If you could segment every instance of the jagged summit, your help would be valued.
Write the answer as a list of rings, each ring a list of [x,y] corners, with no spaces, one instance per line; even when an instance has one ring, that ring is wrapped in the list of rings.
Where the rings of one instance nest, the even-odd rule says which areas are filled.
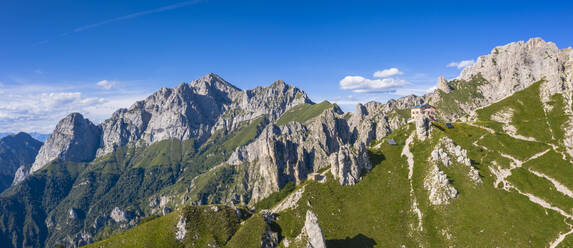
[[[30,171],[32,173],[42,168],[47,163],[55,159],[59,159],[77,162],[90,161],[95,157],[95,153],[99,145],[100,128],[96,126],[89,120],[85,118],[79,113],[71,113],[59,122],[53,132],[40,150]]]
[[[314,104],[303,91],[280,80],[266,87],[258,87],[252,90],[244,91],[233,85],[214,73],[210,73],[190,83],[183,83],[173,88],[163,88],[155,92],[145,99],[137,102],[127,109],[120,109],[114,112],[111,117],[95,127],[78,113],[71,114],[60,122],[38,155],[31,172],[36,171],[55,158],[66,160],[77,161],[88,161],[95,158],[91,151],[95,146],[95,155],[100,156],[114,151],[118,147],[136,143],[141,140],[146,144],[151,144],[161,140],[174,139],[184,140],[194,138],[199,144],[207,140],[216,130],[223,129],[231,131],[237,128],[240,123],[251,120],[264,114],[271,121],[278,119],[282,113],[299,104],[305,103]],[[90,150],[81,156],[68,152],[77,145]],[[78,133],[82,133],[81,137],[90,136],[85,139],[78,138]]]

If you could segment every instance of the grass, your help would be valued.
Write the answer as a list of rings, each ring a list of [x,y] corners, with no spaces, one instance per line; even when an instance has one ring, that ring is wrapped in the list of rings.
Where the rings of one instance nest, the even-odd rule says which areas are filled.
[[[548,112],[547,115],[552,133],[554,137],[564,137],[564,131],[563,126],[567,121],[570,116],[565,114],[565,108],[566,102],[561,94],[556,94],[551,97],[551,101],[549,103],[552,107],[551,111]]]
[[[497,154],[488,152],[484,153],[480,148],[471,145],[483,132],[474,128],[466,129],[465,125],[454,125],[457,127],[443,132],[436,129],[433,139],[415,144],[412,149],[415,156],[414,181],[415,193],[419,202],[419,207],[423,213],[424,231],[422,235],[422,242],[424,246],[435,247],[441,247],[453,245],[463,247],[475,247],[477,243],[481,247],[536,247],[545,246],[553,237],[556,233],[568,229],[563,222],[563,217],[552,211],[547,212],[541,207],[532,203],[525,197],[514,192],[506,192],[493,187],[494,178],[487,167],[491,165],[487,160],[500,160]],[[477,185],[471,182],[467,175],[467,167],[455,164],[448,167],[440,167],[447,175],[452,184],[458,191],[458,197],[452,200],[448,206],[434,206],[429,203],[427,193],[422,184],[426,172],[429,168],[428,162],[429,153],[433,148],[438,139],[443,135],[447,135],[466,150],[470,158],[482,177],[483,183]],[[451,233],[451,240],[446,237],[441,232]]]
[[[541,157],[531,160],[523,164],[524,169],[525,168],[534,170],[544,174],[556,180],[562,184],[570,189],[573,189],[573,180],[571,180],[573,177],[573,167],[569,161],[563,159],[561,155],[553,151],[549,151]]]
[[[282,115],[280,119],[275,124],[280,126],[292,121],[297,122],[303,123],[315,117],[320,115],[323,111],[334,106],[333,104],[327,101],[322,102],[317,104],[300,104],[294,107]]]
[[[296,187],[295,183],[293,182],[288,182],[279,192],[275,192],[270,195],[262,200],[255,203],[255,207],[257,210],[268,209],[275,205],[288,196],[291,192],[295,191]]]
[[[486,134],[486,136],[477,143],[484,146],[491,150],[500,152],[508,154],[522,161],[528,159],[532,156],[536,154],[544,151],[550,148],[549,146],[539,142],[534,142],[519,140],[513,138],[508,135],[504,134],[497,133],[495,134]]]
[[[457,80],[453,80],[448,83],[453,89],[450,93],[446,93],[442,91],[439,91],[439,95],[441,100],[436,105],[440,112],[451,114],[463,115],[464,111],[459,107],[459,104],[465,104],[469,103],[472,99],[483,98],[483,96],[479,90],[479,86],[480,86],[488,82],[479,74],[472,77],[471,81]]]
[[[185,216],[187,233],[183,242],[186,247],[220,247],[226,244],[227,242],[239,228],[242,220],[237,214],[236,210],[230,207],[223,205],[216,205],[211,206],[185,206],[182,211],[184,218]]]
[[[573,247],[573,234],[569,234],[557,247],[558,248],[569,248]]]
[[[368,151],[375,167],[354,186],[342,186],[328,173],[326,183],[311,181],[305,182],[305,191],[297,207],[280,212],[274,229],[282,237],[294,241],[304,224],[306,212],[309,208],[317,214],[328,247],[394,247],[407,246],[444,247],[454,245],[462,247],[544,247],[560,233],[568,230],[563,217],[554,211],[546,210],[514,191],[508,192],[493,186],[495,178],[488,170],[494,160],[501,166],[509,166],[509,160],[500,156],[499,150],[510,153],[524,150],[527,155],[546,147],[536,142],[521,144],[510,144],[523,142],[511,138],[497,143],[488,141],[482,144],[489,147],[489,152],[471,144],[484,135],[491,135],[482,129],[460,123],[454,123],[454,129],[434,129],[432,138],[423,142],[416,142],[410,147],[415,156],[414,176],[412,180],[415,195],[423,215],[423,232],[416,231],[417,219],[410,209],[412,205],[409,189],[408,170],[405,159],[400,155],[406,139],[412,131],[412,125],[404,127],[390,135],[399,145],[392,146],[384,142],[380,148]],[[215,216],[205,207],[194,207],[187,214],[189,237],[200,237],[196,239],[183,241],[186,245],[202,247],[212,244],[229,247],[258,247],[268,225],[258,213],[241,224],[222,211],[220,216]],[[442,168],[460,194],[446,206],[434,206],[429,203],[427,192],[423,187],[424,178],[429,168],[428,158],[436,143],[442,136],[447,136],[468,151],[468,155],[482,177],[483,183],[476,185],[468,179],[468,167],[457,164]],[[557,173],[568,162],[562,161],[554,168],[548,167],[543,171],[537,167],[559,158],[557,154],[548,154],[526,163],[523,169],[516,169],[509,180],[522,190],[539,196],[556,205],[564,208],[570,206],[571,199],[560,198],[558,194],[546,180],[533,176],[524,168],[535,168],[544,173]],[[260,202],[259,208],[270,208],[293,191],[291,185]],[[148,225],[164,218],[160,217],[138,226]],[[221,173],[224,166],[212,172]],[[562,178],[571,178],[566,174]],[[447,239],[445,233],[452,236]]]
[[[248,210],[241,208],[238,210],[229,206],[221,205],[211,205],[207,206],[188,206],[164,216],[152,219],[145,222],[124,232],[105,240],[88,245],[86,248],[129,247],[221,247],[226,244],[239,228],[242,221],[249,217]],[[176,240],[175,235],[177,228],[176,226],[182,215],[185,219],[187,232],[182,242]],[[237,216],[237,211],[242,213],[241,217]]]
[[[533,84],[525,89],[515,93],[511,96],[489,106],[477,111],[478,118],[483,121],[490,121],[490,123],[495,123],[492,119],[493,115],[499,112],[509,110],[513,111],[513,116],[510,124],[516,127],[517,131],[517,134],[529,137],[533,137],[539,141],[546,142],[550,142],[552,139],[551,130],[548,124],[546,115],[539,95],[540,85],[545,82],[542,80]],[[490,126],[500,132],[504,132],[501,128],[501,124],[498,123]]]
[[[292,241],[299,233],[304,223],[306,212],[309,208],[317,214],[328,247],[369,247],[374,244],[381,247],[397,247],[404,245],[410,247],[417,246],[408,234],[409,224],[413,222],[413,217],[406,209],[410,204],[408,193],[407,169],[400,155],[401,147],[407,137],[404,132],[398,132],[391,135],[401,146],[391,146],[383,143],[381,150],[371,150],[371,156],[374,160],[376,167],[355,186],[342,186],[327,173],[327,181],[323,184],[312,181],[308,182],[298,208],[281,212],[277,222],[282,229],[283,236],[287,237]],[[312,207],[307,206],[308,201]]]
[[[154,219],[139,225],[125,232],[119,234],[108,239],[85,246],[87,248],[104,248],[123,247],[127,248],[132,247],[136,248],[143,247],[179,247],[182,245],[175,239],[176,225],[179,219],[180,211],[174,211],[174,212],[159,218]]]
[[[247,125],[235,132],[231,133],[227,139],[223,144],[223,147],[228,150],[231,150],[235,148],[246,144],[254,140],[258,134],[262,131],[266,123],[266,116],[260,116],[253,120]]]
[[[242,224],[240,228],[230,240],[225,247],[231,248],[256,247],[260,247],[262,239],[267,227],[267,224],[262,216],[257,214],[247,220]]]
[[[573,199],[567,196],[556,190],[553,184],[548,180],[544,178],[539,177],[535,175],[523,168],[518,168],[513,170],[512,169],[512,174],[507,180],[522,191],[529,193],[541,198],[546,201],[570,214],[573,214]]]

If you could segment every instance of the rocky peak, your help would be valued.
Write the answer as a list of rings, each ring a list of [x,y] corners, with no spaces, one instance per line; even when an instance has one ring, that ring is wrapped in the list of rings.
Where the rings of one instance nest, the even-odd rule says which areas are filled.
[[[202,95],[208,95],[213,96],[219,99],[223,99],[229,101],[235,98],[238,93],[242,92],[242,90],[231,84],[223,79],[219,76],[213,73],[210,73],[190,83],[190,86],[195,89],[195,93]]]
[[[446,93],[452,92],[451,91],[451,89],[449,85],[448,84],[447,80],[443,76],[439,76],[438,78],[437,85],[437,89],[442,91]]]
[[[355,111],[348,122],[352,131],[356,134],[358,140],[367,145],[373,140],[379,139],[387,135],[396,129],[404,125],[408,121],[407,116],[402,116],[398,111],[412,108],[419,104],[422,104],[428,101],[432,94],[427,95],[423,96],[410,95],[396,99],[391,99],[385,104],[378,102],[372,101],[365,104],[358,104]]]
[[[544,79],[548,82],[545,91],[546,98],[553,94],[562,92],[565,87],[564,74],[565,65],[571,58],[566,54],[566,50],[559,50],[554,42],[547,42],[539,38],[533,38],[526,42],[523,41],[513,42],[503,46],[495,47],[490,54],[479,57],[477,61],[474,65],[466,67],[460,74],[460,79],[468,81],[474,76],[479,74],[490,83],[480,87],[486,101],[485,104],[492,103],[512,94],[517,91],[523,90],[535,82]]]
[[[44,167],[46,164],[55,159],[59,159],[76,162],[90,161],[95,157],[96,151],[99,146],[101,130],[90,121],[78,113],[72,113],[59,122],[53,132],[41,148],[30,171],[32,173]]]

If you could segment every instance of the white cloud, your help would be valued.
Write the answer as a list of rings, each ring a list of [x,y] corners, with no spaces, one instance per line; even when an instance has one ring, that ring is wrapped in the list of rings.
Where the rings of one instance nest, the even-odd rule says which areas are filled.
[[[106,90],[110,90],[112,88],[116,86],[116,82],[114,81],[103,80],[98,82],[95,84]]]
[[[465,67],[473,65],[475,62],[475,60],[461,60],[463,61],[456,62],[452,62],[447,65],[447,67],[457,67],[459,69],[464,69]]]
[[[50,87],[43,85],[23,85],[0,85],[0,92],[5,92],[0,99],[0,129],[3,132],[19,132],[17,131],[48,133],[52,132],[56,124],[64,117],[73,112],[79,112],[96,124],[110,117],[113,112],[119,108],[129,107],[138,100],[144,99],[149,93],[138,91],[130,91],[114,92],[114,94],[96,95],[90,95],[91,92],[85,92],[80,88],[71,89],[64,86],[54,86]]]
[[[380,71],[376,71],[373,75],[374,77],[381,78],[385,78],[404,74],[397,68],[388,68],[390,69],[385,69]]]
[[[359,93],[386,92],[391,91],[399,87],[407,84],[408,82],[404,80],[392,78],[374,79],[369,79],[359,76],[346,76],[339,82],[341,89],[346,90],[351,90],[354,92]]]

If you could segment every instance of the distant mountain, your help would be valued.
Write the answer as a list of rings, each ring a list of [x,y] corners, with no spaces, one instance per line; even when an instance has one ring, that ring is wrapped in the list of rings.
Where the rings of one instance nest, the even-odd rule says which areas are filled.
[[[26,133],[18,133],[18,134],[6,136],[0,139],[0,192],[4,191],[7,188],[14,182],[14,178],[18,171],[22,173],[30,168],[43,142],[36,140]]]
[[[30,135],[30,136],[37,140],[42,141],[40,142],[45,142],[50,135],[51,134],[45,134],[36,132],[32,132],[28,134]]]
[[[49,134],[45,134],[34,132],[30,132],[32,133],[28,133],[31,137],[39,141],[43,142],[47,141],[45,140],[51,135]],[[0,133],[0,138],[6,137],[6,136],[14,134],[12,133]]]

